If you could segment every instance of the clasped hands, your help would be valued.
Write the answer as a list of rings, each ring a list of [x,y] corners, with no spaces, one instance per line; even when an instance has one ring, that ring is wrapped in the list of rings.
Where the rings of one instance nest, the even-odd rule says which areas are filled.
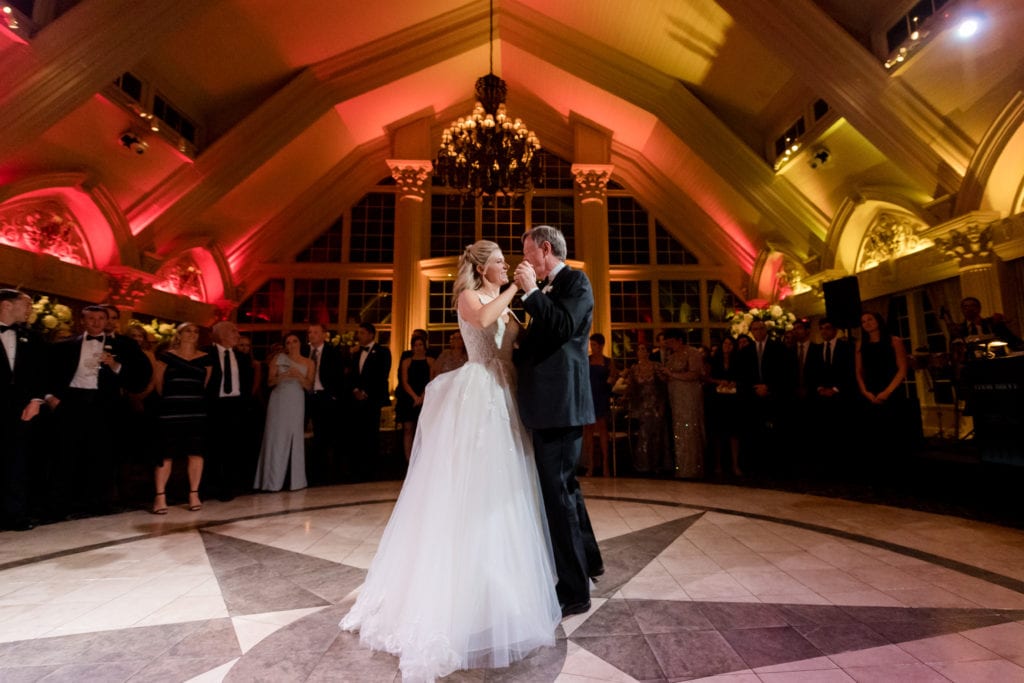
[[[525,293],[537,288],[537,276],[534,267],[527,261],[523,259],[516,267],[514,274],[514,281],[519,290]]]

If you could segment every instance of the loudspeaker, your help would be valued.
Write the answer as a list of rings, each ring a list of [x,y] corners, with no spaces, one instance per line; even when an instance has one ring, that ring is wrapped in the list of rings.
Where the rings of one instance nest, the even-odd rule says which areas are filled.
[[[860,326],[861,304],[858,279],[855,275],[823,283],[823,287],[826,309],[826,316],[836,328],[855,328]]]

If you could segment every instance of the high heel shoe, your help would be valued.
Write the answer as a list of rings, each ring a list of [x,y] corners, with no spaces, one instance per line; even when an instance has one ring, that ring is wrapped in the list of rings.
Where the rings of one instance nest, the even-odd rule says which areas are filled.
[[[192,503],[191,497],[194,493],[197,502],[199,500],[198,498],[199,490],[195,490],[190,492],[190,500],[189,511],[197,511],[201,510],[203,506],[201,502]]]
[[[157,515],[164,515],[168,514],[168,508],[166,504],[166,497],[164,492],[159,492],[155,494],[153,506],[150,512]],[[157,501],[163,497],[163,505],[159,505]]]

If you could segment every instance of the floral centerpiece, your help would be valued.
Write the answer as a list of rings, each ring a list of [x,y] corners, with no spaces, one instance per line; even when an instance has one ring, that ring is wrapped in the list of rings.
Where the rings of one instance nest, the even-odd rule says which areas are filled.
[[[72,333],[73,314],[71,308],[60,303],[55,299],[51,300],[48,296],[42,295],[33,304],[28,323],[40,334],[49,337],[54,337],[61,333]]]
[[[336,347],[349,349],[350,351],[356,347],[358,347],[358,343],[356,339],[355,331],[349,330],[344,332],[340,333],[329,340],[330,344]]]
[[[158,345],[168,343],[172,340],[175,330],[175,326],[173,323],[161,322],[154,318],[150,323],[143,323],[139,321],[132,321],[131,324],[141,327],[148,336],[152,340]]]
[[[749,334],[750,326],[754,321],[764,321],[768,330],[768,336],[770,340],[781,341],[786,332],[792,330],[796,319],[794,314],[785,310],[780,306],[776,304],[762,308],[756,307],[750,308],[747,312],[736,310],[726,316],[726,320],[731,323],[730,334],[735,338]]]

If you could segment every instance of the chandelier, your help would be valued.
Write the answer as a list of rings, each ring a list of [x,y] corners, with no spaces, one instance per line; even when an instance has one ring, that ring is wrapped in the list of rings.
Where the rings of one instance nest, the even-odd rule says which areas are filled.
[[[434,176],[437,181],[462,193],[464,197],[503,194],[513,196],[525,194],[540,182],[540,165],[536,155],[541,147],[538,139],[522,120],[509,118],[504,105],[507,91],[506,82],[493,74],[493,0],[490,5],[490,72],[476,81],[475,91],[478,100],[470,116],[460,118],[443,131],[439,150],[434,165]]]

